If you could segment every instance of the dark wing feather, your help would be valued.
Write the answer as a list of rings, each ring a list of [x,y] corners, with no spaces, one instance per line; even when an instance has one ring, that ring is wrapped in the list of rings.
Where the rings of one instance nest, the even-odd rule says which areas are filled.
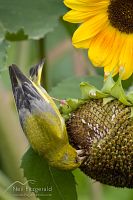
[[[9,72],[11,80],[12,88],[14,97],[16,104],[17,109],[19,114],[20,121],[23,128],[23,123],[26,117],[32,113],[33,107],[31,103],[31,102],[36,100],[36,99],[40,100],[41,97],[34,86],[32,84],[30,80],[25,76],[23,74],[18,68],[16,65],[13,65],[9,67]]]
[[[30,110],[30,106],[29,102],[25,97],[24,91],[21,84],[20,85],[19,79],[16,78],[19,77],[20,77],[20,73],[16,65],[13,65],[9,67],[9,71],[12,87],[12,89],[14,97],[18,111],[23,107],[24,107],[29,110]],[[21,75],[21,80],[22,78],[24,82],[25,80],[23,76],[22,76]]]
[[[54,115],[55,117],[56,113],[51,106],[49,102],[44,99],[39,93],[36,88],[33,84],[19,69],[16,65],[13,65],[9,67],[9,72],[11,80],[14,97],[19,115],[20,121],[23,128],[23,123],[25,119],[28,115],[49,112],[53,115]]]

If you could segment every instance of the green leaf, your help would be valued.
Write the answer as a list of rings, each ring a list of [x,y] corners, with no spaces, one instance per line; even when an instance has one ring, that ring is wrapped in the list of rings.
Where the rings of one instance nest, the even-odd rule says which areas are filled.
[[[104,105],[112,101],[113,99],[114,101],[114,97],[106,97],[108,98],[103,98],[103,105]]]
[[[114,97],[116,98],[124,104],[127,105],[131,105],[128,101],[126,95],[122,86],[122,85],[121,81],[120,76],[117,81],[111,89],[110,94]]]
[[[81,105],[85,103],[85,100],[79,99],[67,99],[65,104],[61,105],[63,104],[61,104],[59,109],[62,115],[65,120],[69,119],[69,113],[70,113],[75,110]]]
[[[93,85],[99,89],[102,87],[103,83],[103,78],[100,76],[86,76],[84,77],[72,77],[65,80],[58,84],[56,87],[52,88],[51,92],[50,93],[52,96],[60,99],[69,98],[81,98],[80,83],[84,81],[86,81]]]
[[[112,77],[112,75],[111,73],[105,81],[102,89],[102,92],[107,93],[111,94],[110,93],[111,89],[114,85],[115,83]]]
[[[80,169],[75,169],[77,170],[74,170],[73,174],[75,175],[76,183],[77,183],[76,187],[77,187],[78,200],[89,200],[96,199],[92,197],[92,189],[91,182],[89,180],[90,178],[83,173]],[[94,184],[93,182],[92,184]]]
[[[28,180],[32,180],[36,183],[30,182],[29,183],[31,189],[36,188],[42,188],[42,190],[48,189],[45,191],[34,192],[39,199],[42,200],[48,199],[49,200],[73,200],[77,200],[76,187],[74,177],[71,171],[64,171],[58,170],[49,166],[46,160],[41,157],[37,154],[30,148],[25,154],[23,157],[21,166],[24,170],[24,175]]]
[[[25,34],[23,29],[19,29],[21,30],[17,30],[19,31],[15,33],[11,33],[7,32],[5,36],[6,39],[12,41],[19,41],[28,39],[28,35],[25,35]]]
[[[108,97],[108,94],[106,94],[102,92],[92,85],[86,82],[81,82],[80,86],[82,94],[82,98],[85,99],[90,99],[91,98],[96,99]]]
[[[9,1],[11,0],[1,0],[0,3],[0,39],[4,39],[5,37],[10,40],[26,39],[27,37],[31,39],[38,39],[43,37],[49,32],[53,30],[53,29],[57,24],[59,17],[63,15],[65,13],[66,9],[64,5],[62,0],[38,0],[40,1],[32,0],[24,0],[20,1],[16,0]]]

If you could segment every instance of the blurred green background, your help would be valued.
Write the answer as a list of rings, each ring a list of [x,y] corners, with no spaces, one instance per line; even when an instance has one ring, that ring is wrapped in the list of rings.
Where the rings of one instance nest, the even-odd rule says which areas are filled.
[[[8,71],[8,66],[14,63],[14,64],[18,65],[23,72],[28,75],[29,68],[38,63],[43,58],[45,58],[45,65],[43,73],[42,82],[43,85],[52,96],[58,98],[77,97],[80,95],[79,90],[79,84],[81,80],[89,80],[97,86],[101,87],[103,79],[103,68],[97,69],[93,67],[88,59],[86,50],[78,50],[73,47],[71,41],[72,34],[76,27],[65,22],[60,18],[57,26],[50,32],[43,37],[33,40],[32,39],[19,41],[8,42],[8,47],[6,50],[6,57],[4,54],[4,59],[3,66],[0,66],[0,138],[0,200],[36,199],[35,197],[17,197],[4,191],[10,186],[10,184],[17,180],[24,182],[23,173],[22,169],[20,167],[22,155],[25,153],[29,146],[26,138],[21,129],[16,109],[14,103]],[[78,170],[74,170],[74,174],[76,178],[78,197],[79,200],[133,200],[133,191],[130,189],[122,189],[104,185],[94,181]],[[132,76],[129,81],[124,83],[126,87],[132,84]]]

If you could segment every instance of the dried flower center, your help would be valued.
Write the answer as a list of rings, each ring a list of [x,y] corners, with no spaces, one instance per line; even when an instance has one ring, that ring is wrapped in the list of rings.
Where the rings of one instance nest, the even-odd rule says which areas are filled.
[[[108,7],[108,18],[112,26],[119,30],[121,32],[127,33],[128,34],[133,33],[133,0],[110,0],[110,5]]]

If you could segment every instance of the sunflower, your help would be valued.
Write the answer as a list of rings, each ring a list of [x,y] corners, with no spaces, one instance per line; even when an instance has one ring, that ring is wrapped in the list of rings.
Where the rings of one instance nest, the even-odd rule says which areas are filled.
[[[66,13],[63,18],[68,22],[77,23],[81,24],[75,32],[73,36],[72,41],[73,45],[77,48],[85,48],[89,49],[88,51],[88,55],[94,65],[98,67],[103,65],[104,69],[105,76],[108,76],[112,71],[114,75],[120,72],[122,79],[127,79],[132,75],[133,71],[133,0],[64,0],[65,5],[71,9],[71,10]]]

